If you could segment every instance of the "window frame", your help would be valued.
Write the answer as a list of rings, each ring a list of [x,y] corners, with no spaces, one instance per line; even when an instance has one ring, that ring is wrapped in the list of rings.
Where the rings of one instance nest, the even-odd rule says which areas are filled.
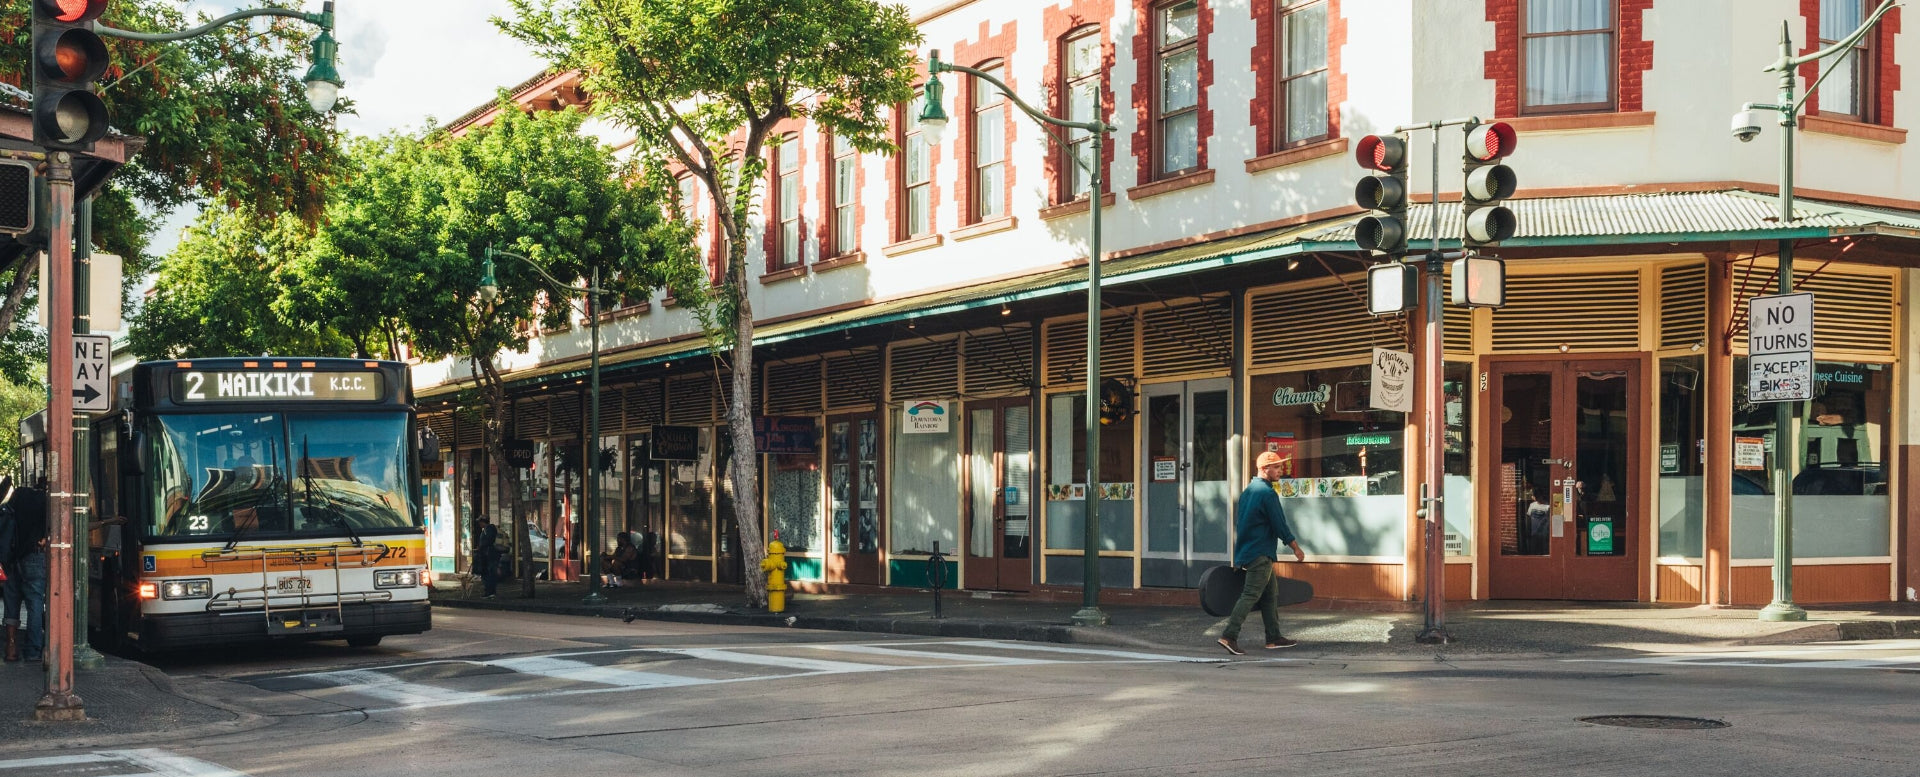
[[[774,158],[768,166],[771,179],[769,183],[766,269],[768,273],[794,269],[805,265],[803,218],[800,207],[801,157],[798,133],[784,134],[780,143],[769,148]],[[790,194],[784,190],[789,182],[794,191]],[[793,228],[790,236],[788,226]]]
[[[1323,132],[1318,135],[1296,140],[1287,140],[1288,125],[1293,106],[1287,98],[1287,88],[1290,82],[1317,74],[1325,74],[1328,90],[1332,85],[1332,62],[1331,40],[1323,41],[1323,58],[1318,68],[1291,75],[1287,72],[1286,24],[1288,18],[1316,6],[1321,7],[1326,14],[1325,25],[1330,36],[1333,21],[1331,3],[1326,0],[1271,0],[1274,4],[1274,44],[1272,110],[1272,151],[1279,151],[1330,140],[1336,133],[1332,106],[1326,102],[1318,106],[1323,118]]]
[[[1202,106],[1199,70],[1204,63],[1200,58],[1200,44],[1205,34],[1199,28],[1204,11],[1199,0],[1165,0],[1153,4],[1150,13],[1152,53],[1151,68],[1154,90],[1149,99],[1151,118],[1152,156],[1151,161],[1152,181],[1162,180],[1205,169],[1200,153],[1202,141],[1196,129],[1194,149],[1194,165],[1174,170],[1163,169],[1166,155],[1167,126],[1170,121],[1191,114],[1199,121]],[[1192,50],[1195,57],[1195,100],[1192,106],[1171,114],[1162,110],[1166,84],[1164,63],[1169,57],[1182,55]],[[1176,6],[1188,2],[1194,3],[1196,31],[1193,36],[1172,45],[1165,44],[1165,14]]]
[[[915,184],[909,177],[911,166],[909,160],[914,151],[912,144],[924,137],[915,116],[915,105],[925,97],[925,82],[913,87],[914,97],[896,107],[896,141],[900,150],[895,161],[896,176],[895,195],[896,208],[895,241],[902,242],[934,234],[932,191],[932,144],[926,144],[926,163],[923,170],[924,180]],[[912,220],[911,200],[914,188],[926,188],[926,230],[916,232]]]
[[[975,78],[970,80],[967,104],[968,122],[965,132],[968,194],[963,221],[968,225],[990,220],[1008,216],[1008,198],[1006,188],[1009,136],[1006,127],[1010,102],[999,89],[983,79]],[[984,165],[980,163],[982,134],[980,130],[983,114],[998,109],[1000,146],[997,160]],[[990,73],[1004,82],[1007,69],[1007,60],[996,58],[974,65],[975,69]],[[983,171],[992,166],[1000,167],[1001,177],[998,186],[988,187],[983,184]],[[998,212],[985,214],[982,199],[990,193],[998,202]],[[992,96],[992,102],[984,102],[979,98],[983,93]]]
[[[1608,0],[1608,27],[1545,33],[1529,33],[1528,7],[1531,0],[1517,0],[1517,49],[1515,53],[1518,94],[1518,113],[1523,116],[1618,112],[1620,96],[1620,0]],[[1607,41],[1607,64],[1603,69],[1607,82],[1608,97],[1605,102],[1538,105],[1529,104],[1527,60],[1528,44],[1530,39],[1594,34],[1605,33]]]
[[[850,255],[859,252],[859,196],[860,152],[842,137],[834,134],[827,142],[828,165],[826,170],[827,184],[827,253],[834,257]],[[848,190],[843,192],[840,188],[839,170],[843,163],[852,165],[848,177]],[[840,219],[844,210],[852,216],[850,223],[843,226]]]
[[[1873,44],[1880,30],[1876,29],[1858,39],[1850,53],[1855,56],[1852,90],[1855,112],[1847,112],[1831,110],[1823,106],[1818,107],[1816,114],[1825,117],[1862,123],[1877,123],[1878,84],[1877,49]],[[1828,39],[1819,33],[1826,20],[1826,0],[1821,0],[1816,7],[1817,17],[1814,21],[1813,30],[1816,41],[1814,51],[1837,43],[1839,39]],[[1861,14],[1849,27],[1849,32],[1865,21],[1871,14],[1877,4],[1863,0],[1860,4]],[[1814,79],[1824,67],[1824,63],[1815,62]],[[1823,84],[1821,88],[1829,88],[1832,84]]]
[[[1094,23],[1070,29],[1058,39],[1059,62],[1057,76],[1060,89],[1061,113],[1071,121],[1085,121],[1102,118],[1105,81],[1105,45],[1102,25]],[[1092,133],[1068,129],[1064,142],[1056,149],[1058,169],[1061,173],[1056,184],[1057,203],[1075,203],[1090,196],[1092,183],[1090,174],[1087,179],[1088,193],[1079,193],[1077,184],[1083,172],[1076,161],[1080,147],[1092,145]],[[1073,75],[1071,54],[1074,44],[1086,38],[1093,38],[1098,58],[1093,68],[1077,77]],[[1090,83],[1094,92],[1093,109],[1095,117],[1080,117],[1072,115],[1072,96],[1076,88]],[[1100,165],[1104,161],[1096,158],[1091,164]]]

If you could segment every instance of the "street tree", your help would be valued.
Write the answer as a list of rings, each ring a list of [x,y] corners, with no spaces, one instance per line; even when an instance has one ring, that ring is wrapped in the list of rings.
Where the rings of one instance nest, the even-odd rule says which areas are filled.
[[[664,192],[616,161],[611,151],[580,131],[583,115],[574,110],[528,115],[504,97],[497,120],[457,138],[439,132],[420,139],[389,135],[355,148],[353,170],[328,212],[302,275],[310,279],[337,278],[354,285],[384,282],[390,289],[379,296],[388,310],[367,310],[368,320],[390,315],[416,355],[428,359],[456,359],[469,367],[475,383],[472,397],[487,410],[486,444],[495,461],[506,462],[508,399],[498,360],[503,351],[525,351],[535,329],[567,326],[582,280],[598,268],[606,294],[592,309],[598,313],[623,296],[643,299],[673,276],[672,264],[691,262],[683,235],[663,217]],[[520,552],[523,590],[532,595],[530,546],[524,515],[516,509],[514,530]],[[503,254],[496,263],[497,296],[481,299],[482,257],[490,246]],[[320,303],[346,290],[333,289],[315,294]],[[557,288],[545,275],[573,286]]]
[[[725,357],[733,375],[726,412],[732,449],[730,476],[735,495],[757,494],[758,464],[752,433],[754,319],[748,292],[749,217],[755,209],[772,131],[784,120],[807,120],[864,151],[892,150],[884,110],[911,97],[919,34],[905,7],[868,0],[509,0],[515,16],[493,20],[504,32],[535,47],[555,68],[581,71],[597,111],[634,131],[639,152],[651,164],[682,170],[702,183],[725,241],[711,291],[678,298],[695,308],[714,352]],[[746,569],[757,570],[764,556],[760,500],[742,497],[735,502]],[[765,605],[765,579],[750,573],[745,587],[753,605]]]

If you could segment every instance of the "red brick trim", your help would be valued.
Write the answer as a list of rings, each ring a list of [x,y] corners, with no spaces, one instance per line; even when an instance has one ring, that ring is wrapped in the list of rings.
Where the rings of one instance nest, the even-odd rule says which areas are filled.
[[[971,76],[956,78],[953,85],[965,88],[959,103],[962,111],[958,119],[963,125],[957,141],[960,145],[956,154],[962,165],[956,190],[962,225],[980,222],[973,186],[975,128],[972,117],[975,106],[975,78]],[[1016,22],[1010,20],[1002,26],[998,34],[989,35],[989,22],[983,21],[979,24],[978,43],[956,42],[952,48],[954,63],[975,67],[994,62],[1001,64],[1001,78],[1010,89],[1017,90],[1011,60],[1017,41]],[[1003,99],[1003,119],[1003,181],[1002,204],[1003,214],[1010,211],[1014,190],[1013,150],[1016,134],[1018,109],[1010,99]]]
[[[780,209],[778,185],[780,178],[779,161],[787,153],[799,153],[801,163],[794,174],[797,178],[796,196],[800,201],[797,212],[800,222],[799,237],[801,244],[796,266],[804,268],[806,264],[805,240],[808,232],[806,203],[807,199],[804,147],[803,121],[795,119],[783,119],[769,133],[770,138],[792,136],[776,150],[769,146],[768,163],[761,201],[764,227],[762,238],[764,281],[771,275],[778,275],[786,269],[779,266],[779,253],[784,247],[780,245]]]
[[[1894,38],[1900,31],[1900,8],[1895,6],[1869,34],[1872,59],[1873,95],[1874,104],[1865,124],[1894,127],[1894,96],[1900,87],[1900,66],[1896,63]],[[1805,23],[1805,44],[1799,53],[1804,54],[1819,50],[1820,0],[1800,0],[1800,11]],[[1802,64],[1799,72],[1803,87],[1819,77],[1819,69],[1827,63],[1822,61]],[[1815,92],[1806,99],[1806,115],[1810,117],[1819,113],[1819,93]]]
[[[1089,198],[1083,197],[1072,201],[1050,206],[1041,209],[1038,215],[1043,220],[1049,220],[1066,216],[1087,212]],[[1109,208],[1113,206],[1116,200],[1115,194],[1110,191],[1102,193],[1101,200],[1102,208]]]
[[[1644,91],[1643,77],[1653,63],[1653,42],[1644,38],[1643,14],[1652,7],[1654,0],[1615,0],[1615,39],[1617,55],[1615,79],[1615,110],[1625,113],[1642,111]],[[1486,0],[1486,20],[1495,24],[1495,47],[1483,55],[1483,71],[1485,78],[1495,83],[1495,113],[1498,118],[1519,117],[1521,112],[1520,55],[1520,0]]]
[[[1153,131],[1156,116],[1154,96],[1158,86],[1156,67],[1158,63],[1152,19],[1156,8],[1168,0],[1133,0],[1136,32],[1132,43],[1138,70],[1131,94],[1137,125],[1132,137],[1132,153],[1136,160],[1136,185],[1149,183],[1163,177],[1156,168]],[[1209,53],[1210,38],[1214,27],[1213,0],[1198,0],[1198,12],[1197,155],[1198,170],[1209,169],[1208,141],[1213,133],[1213,115],[1209,105],[1208,93],[1213,81],[1214,64]]]
[[[1046,75],[1051,103],[1048,107],[1052,116],[1065,116],[1067,108],[1062,51],[1065,40],[1070,33],[1088,26],[1099,25],[1102,51],[1100,109],[1102,120],[1111,123],[1115,104],[1111,80],[1115,57],[1109,21],[1114,17],[1114,0],[1073,0],[1044,9],[1042,27],[1049,53]],[[1064,146],[1050,142],[1045,171],[1048,182],[1048,202],[1056,207],[1071,204],[1067,195],[1067,165],[1072,164]],[[1117,139],[1110,137],[1103,143],[1100,162],[1102,179],[1111,182],[1111,168]]]
[[[1256,41],[1251,53],[1255,80],[1254,96],[1249,102],[1251,122],[1256,134],[1256,153],[1262,158],[1284,150],[1280,144],[1276,124],[1278,102],[1279,64],[1277,59],[1280,7],[1289,0],[1254,0],[1252,10]],[[1347,42],[1348,25],[1341,11],[1342,0],[1326,0],[1328,35],[1327,52],[1328,138],[1340,138],[1342,124],[1339,106],[1347,98],[1347,77],[1342,66],[1342,51]],[[1311,147],[1323,141],[1313,141],[1296,147]]]
[[[835,179],[834,158],[835,139],[825,127],[821,127],[819,137],[821,148],[815,157],[821,165],[819,206],[818,211],[820,215],[818,227],[815,231],[819,247],[819,256],[826,257],[837,250],[835,230],[837,222],[834,212],[834,183]],[[856,150],[854,154],[854,188],[852,206],[854,210],[854,252],[858,253],[860,246],[860,236],[863,232],[865,211],[860,196],[865,187],[866,155]],[[821,258],[815,265],[827,261]]]
[[[1833,135],[1890,144],[1904,144],[1908,130],[1898,128],[1815,115],[1801,116],[1800,127],[1807,132]]]
[[[1344,154],[1350,145],[1348,139],[1342,137],[1299,146],[1245,160],[1245,168],[1248,173],[1255,173],[1316,159]]]
[[[914,236],[905,234],[907,201],[903,184],[908,124],[917,118],[905,115],[909,102],[894,106],[892,121],[893,140],[900,151],[892,156],[887,167],[887,181],[889,197],[888,218],[889,237],[895,241],[906,242]],[[929,152],[928,234],[938,234],[939,172],[942,144],[931,146]],[[926,78],[925,61],[915,63],[916,81],[914,88],[916,92],[924,86]]]
[[[1196,171],[1132,187],[1127,190],[1128,198],[1136,201],[1159,195],[1190,188],[1211,184],[1215,178],[1215,171],[1210,168]]]

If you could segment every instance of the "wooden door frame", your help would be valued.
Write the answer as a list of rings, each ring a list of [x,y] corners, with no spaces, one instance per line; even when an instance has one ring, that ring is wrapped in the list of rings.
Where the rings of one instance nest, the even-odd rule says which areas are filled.
[[[1494,444],[1499,430],[1499,408],[1493,403],[1492,372],[1512,365],[1531,363],[1549,366],[1553,372],[1569,362],[1631,362],[1637,375],[1629,394],[1628,405],[1638,416],[1630,431],[1628,459],[1629,479],[1637,495],[1631,503],[1637,525],[1630,552],[1637,601],[1650,601],[1655,559],[1653,543],[1657,532],[1657,505],[1652,490],[1655,486],[1650,469],[1647,447],[1656,443],[1658,412],[1648,412],[1649,382],[1657,367],[1657,355],[1646,351],[1611,351],[1560,354],[1542,353],[1480,355],[1475,364],[1476,381],[1487,380],[1473,431],[1478,473],[1475,483],[1475,535],[1476,559],[1475,590],[1483,592],[1484,598],[1492,599],[1492,567],[1499,550],[1493,536],[1495,497],[1492,481],[1497,477],[1499,460]]]
[[[832,500],[831,474],[834,461],[831,446],[831,427],[837,420],[849,423],[847,447],[849,532],[849,552],[842,553],[833,551],[831,502],[825,516],[826,528],[823,576],[827,584],[880,586],[885,584],[886,510],[887,498],[884,490],[886,463],[886,432],[882,410],[871,409],[827,414],[823,421],[825,458],[823,499]],[[876,464],[875,473],[876,548],[872,555],[854,552],[858,545],[860,476],[859,471],[859,421],[870,418],[875,425]],[[852,572],[867,572],[869,565],[853,565],[848,559],[868,556],[872,559],[870,580],[855,580]]]
[[[1007,470],[1006,410],[1024,406],[1032,413],[1031,397],[1001,397],[968,400],[961,403],[961,416],[966,419],[966,431],[962,448],[962,552],[958,554],[962,567],[961,577],[965,588],[1021,591],[1030,590],[1033,585],[1031,528],[1033,523],[1029,501],[1029,556],[1024,559],[1010,559],[1005,556],[1005,537]],[[971,542],[975,519],[971,489],[974,481],[970,467],[973,461],[973,415],[974,411],[991,408],[994,412],[993,444],[994,454],[993,462],[995,490],[991,553],[984,556],[972,555]],[[1032,486],[1031,482],[1020,486],[1023,498],[1032,499]],[[1032,419],[1029,415],[1029,455],[1032,447]],[[983,572],[975,567],[992,571]]]

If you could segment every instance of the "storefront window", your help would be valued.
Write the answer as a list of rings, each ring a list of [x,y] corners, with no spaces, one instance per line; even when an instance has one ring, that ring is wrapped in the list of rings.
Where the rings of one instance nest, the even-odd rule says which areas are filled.
[[[901,555],[923,555],[931,553],[936,542],[944,553],[957,554],[960,520],[960,475],[958,464],[962,426],[955,417],[957,406],[950,402],[921,402],[894,408],[899,423],[894,424],[894,472],[903,475],[893,478],[892,501],[888,539],[890,553]]]
[[[1447,555],[1457,556],[1471,555],[1476,502],[1471,481],[1473,366],[1465,363],[1447,363],[1444,367],[1442,390],[1445,425],[1443,468],[1446,534],[1444,541]]]
[[[712,541],[713,437],[711,427],[700,427],[698,431],[698,459],[666,462],[669,475],[669,511],[668,551],[675,557],[712,558]]]
[[[1659,445],[1657,453],[1659,530],[1658,554],[1665,557],[1700,558],[1704,556],[1704,484],[1705,470],[1704,425],[1706,397],[1700,386],[1705,360],[1699,356],[1661,359],[1659,379]]]
[[[1890,508],[1886,467],[1892,372],[1886,364],[1815,362],[1812,400],[1796,403],[1797,428],[1786,444],[1794,512],[1793,550],[1796,558],[1884,557],[1890,554]],[[1748,402],[1745,357],[1735,361],[1734,409],[1733,554],[1736,559],[1772,558],[1772,475],[1776,459],[1775,404]]]
[[[1317,555],[1354,556],[1402,556],[1405,548],[1405,416],[1401,412],[1368,410],[1369,366],[1253,376],[1251,380],[1251,430],[1254,449],[1278,452],[1287,466],[1275,487],[1302,546]]]
[[[596,456],[595,506],[597,526],[600,536],[598,552],[610,554],[617,543],[617,535],[625,530],[625,523],[622,512],[622,482],[624,478],[624,457],[620,455],[620,438],[616,436],[602,436]]]
[[[773,539],[781,541],[789,554],[807,554],[821,551],[821,473],[819,455],[773,455],[766,457],[769,471],[769,523]]]
[[[1046,533],[1047,547],[1055,549],[1084,549],[1085,532],[1086,452],[1086,403],[1083,394],[1049,396]],[[1101,427],[1099,472],[1101,492],[1099,533],[1101,550],[1126,551],[1134,550],[1134,416]]]

